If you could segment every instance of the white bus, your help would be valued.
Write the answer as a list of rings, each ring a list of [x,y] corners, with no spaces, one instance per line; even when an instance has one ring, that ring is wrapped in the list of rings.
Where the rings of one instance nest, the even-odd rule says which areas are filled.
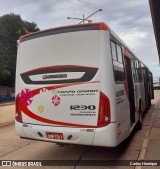
[[[98,146],[114,147],[121,143],[124,139],[128,137],[135,126],[142,127],[142,117],[145,110],[150,107],[153,96],[152,75],[149,70],[129,49],[105,23],[93,23],[91,24],[81,24],[55,28],[41,31],[24,36],[19,39],[17,59],[16,80],[16,114],[15,123],[17,135],[24,138],[61,143],[76,144]]]
[[[153,88],[155,89],[159,89],[160,87],[160,78],[157,76],[153,76]]]

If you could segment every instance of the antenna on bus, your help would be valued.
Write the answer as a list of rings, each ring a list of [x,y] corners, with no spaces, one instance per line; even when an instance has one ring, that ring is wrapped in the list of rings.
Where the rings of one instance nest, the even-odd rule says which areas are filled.
[[[78,23],[80,24],[83,23],[84,25],[85,21],[88,21],[89,24],[90,22],[91,24],[92,20],[88,20],[88,18],[89,18],[95,14],[96,13],[100,11],[102,11],[102,9],[100,9],[96,11],[87,17],[85,19],[84,13],[83,15],[83,19],[81,18],[77,18],[67,17],[67,19],[73,19],[80,20],[82,21]]]

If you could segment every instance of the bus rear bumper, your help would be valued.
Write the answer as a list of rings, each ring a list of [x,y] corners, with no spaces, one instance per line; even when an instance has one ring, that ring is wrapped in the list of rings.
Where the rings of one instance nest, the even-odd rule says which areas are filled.
[[[47,126],[38,125],[21,123],[15,121],[16,133],[21,137],[36,140],[46,141],[53,142],[62,143],[73,144],[92,145],[94,134],[95,129],[94,129],[91,131],[87,132],[86,129],[78,128],[59,127]],[[57,139],[49,139],[46,134],[50,132],[53,133],[58,133],[63,134],[63,140]]]
[[[45,141],[61,143],[86,145],[101,146],[109,147],[113,147],[117,146],[117,138],[116,123],[110,123],[108,126],[100,128],[93,129],[77,128],[60,127],[46,126],[30,124],[20,123],[16,121],[15,120],[16,133],[21,137],[29,139]],[[47,132],[58,133],[63,134],[63,140],[58,139],[49,139],[47,136]]]

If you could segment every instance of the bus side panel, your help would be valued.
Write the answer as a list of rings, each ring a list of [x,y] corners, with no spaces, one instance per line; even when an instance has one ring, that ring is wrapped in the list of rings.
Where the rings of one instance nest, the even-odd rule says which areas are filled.
[[[124,84],[116,84],[116,99],[117,115],[117,130],[118,140],[118,144],[123,141],[123,140],[129,136],[130,132],[130,117],[129,102],[127,94],[125,88]]]
[[[100,36],[101,53],[100,62],[101,73],[100,90],[109,98],[110,104],[110,119],[111,123],[107,126],[102,128],[97,128],[95,134],[94,138],[93,145],[114,146],[118,145],[119,143],[125,139],[129,135],[130,131],[129,132],[130,127],[129,112],[129,103],[124,84],[119,84],[118,86],[115,82],[113,68],[113,67],[110,44],[110,36],[109,32],[103,31],[101,31]],[[121,90],[125,91],[124,92],[123,98],[119,98],[124,101],[117,105],[117,101],[116,92]]]

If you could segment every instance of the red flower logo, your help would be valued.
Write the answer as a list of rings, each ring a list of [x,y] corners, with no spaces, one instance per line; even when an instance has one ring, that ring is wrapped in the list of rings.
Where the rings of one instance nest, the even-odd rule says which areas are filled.
[[[27,107],[28,106],[32,103],[33,99],[32,96],[33,98],[32,92],[28,89],[24,89],[20,92],[22,93],[19,93],[20,102],[24,104],[23,105]]]
[[[60,104],[61,100],[59,96],[55,95],[52,97],[52,102],[54,106],[58,106]]]

